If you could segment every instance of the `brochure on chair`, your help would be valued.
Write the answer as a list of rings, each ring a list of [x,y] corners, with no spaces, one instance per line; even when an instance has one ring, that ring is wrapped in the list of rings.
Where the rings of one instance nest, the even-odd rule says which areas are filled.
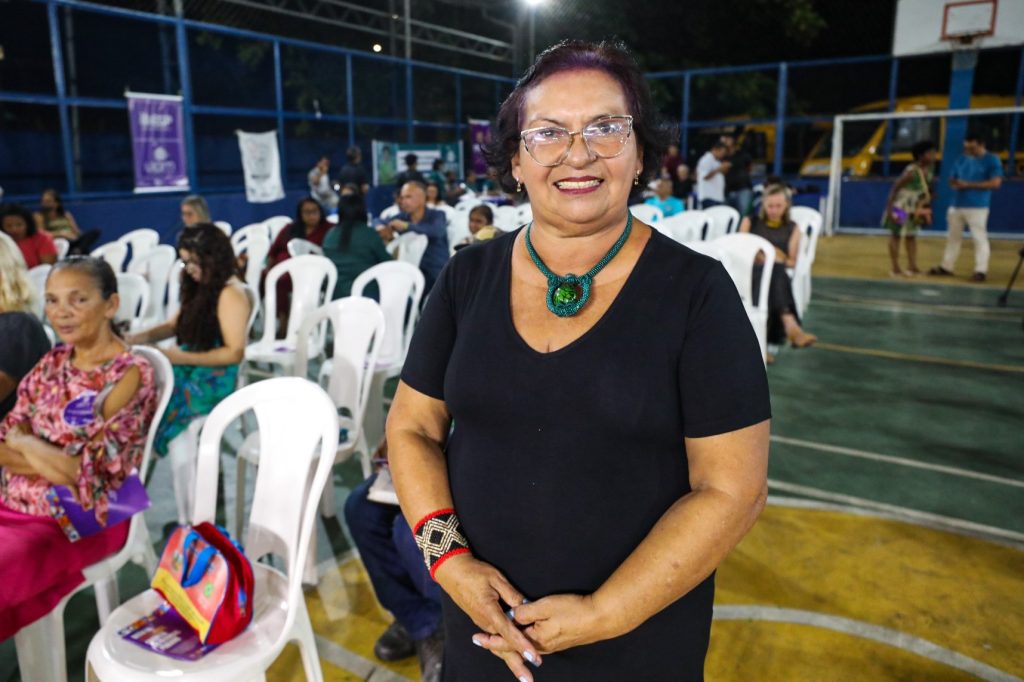
[[[203,645],[198,634],[166,601],[152,613],[132,623],[119,631],[118,635],[124,639],[143,648],[178,660],[195,661],[200,659],[219,645]]]
[[[95,516],[95,509],[85,510],[76,500],[67,486],[51,486],[46,495],[51,514],[71,542],[76,542],[82,538],[91,536],[126,520],[135,514],[149,508],[151,504],[144,485],[136,472],[132,472],[118,489],[110,491],[108,495],[109,505],[107,522],[105,526],[98,523]]]

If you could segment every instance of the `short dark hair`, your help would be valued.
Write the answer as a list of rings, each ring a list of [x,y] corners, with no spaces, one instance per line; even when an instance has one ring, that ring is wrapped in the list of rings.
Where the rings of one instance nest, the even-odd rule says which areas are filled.
[[[2,215],[0,215],[0,222],[2,222],[2,218],[9,216],[16,216],[22,218],[26,224],[26,236],[32,236],[38,232],[33,214],[24,205],[12,203],[7,205],[4,210]]]
[[[652,101],[648,85],[627,47],[620,41],[604,41],[597,43],[575,40],[564,40],[542,52],[521,78],[499,109],[491,142],[484,147],[484,154],[488,164],[494,167],[503,189],[512,192],[517,184],[512,174],[511,165],[512,159],[519,149],[523,103],[529,91],[548,77],[565,71],[584,70],[598,70],[613,78],[622,88],[629,112],[633,117],[633,131],[643,156],[642,180],[657,173],[671,137],[669,129],[661,123]]]
[[[470,210],[469,215],[471,216],[475,213],[479,213],[484,214],[488,225],[492,225],[494,220],[493,212],[489,205],[485,204],[478,204]]]
[[[912,158],[916,161],[920,160],[928,151],[936,150],[937,148],[936,144],[930,140],[925,140],[915,143],[911,148]]]
[[[407,166],[412,166],[417,164],[418,160],[418,156],[414,153],[408,153],[404,158]]]
[[[349,161],[354,162],[357,157],[361,155],[361,149],[357,146],[354,145],[349,147],[346,151],[346,156]]]
[[[711,149],[716,149],[727,148],[728,145],[721,139],[718,139],[712,144]]]
[[[405,181],[402,186],[409,185],[413,185],[417,187],[426,193],[426,183],[416,179],[414,179]],[[398,187],[398,192],[400,195],[401,188],[402,187]]]
[[[964,142],[974,142],[982,145],[983,146],[987,146],[987,141],[985,135],[978,131],[974,130],[969,130],[966,134],[964,138]]]

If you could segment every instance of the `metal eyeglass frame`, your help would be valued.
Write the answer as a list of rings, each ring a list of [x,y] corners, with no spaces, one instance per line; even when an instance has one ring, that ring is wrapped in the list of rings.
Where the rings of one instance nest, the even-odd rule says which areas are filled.
[[[539,165],[546,167],[554,167],[562,164],[571,152],[575,136],[580,135],[589,156],[600,158],[615,158],[624,152],[626,143],[633,133],[633,115],[617,115],[603,117],[589,123],[581,129],[574,132],[560,126],[543,126],[527,129],[520,132],[520,139],[531,158]],[[628,131],[622,143],[622,149],[614,155],[604,156],[595,152],[591,147],[586,137],[583,133],[588,127],[610,119],[626,119],[628,123]],[[525,136],[530,133],[549,129],[561,130],[569,135],[569,142],[564,152],[558,160],[553,163],[547,164],[540,162],[535,156],[529,145],[526,143]]]

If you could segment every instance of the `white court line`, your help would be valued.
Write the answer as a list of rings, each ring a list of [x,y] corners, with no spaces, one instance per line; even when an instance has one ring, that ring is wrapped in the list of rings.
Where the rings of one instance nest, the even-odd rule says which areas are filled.
[[[852,307],[890,313],[904,313],[948,317],[952,318],[1015,323],[1020,322],[1016,312],[1012,315],[1005,312],[986,309],[981,307],[967,306],[947,306],[923,304],[889,299],[866,299],[851,297],[837,297],[833,300],[822,296],[815,298],[815,304],[844,308]]]
[[[936,524],[939,529],[1007,540],[1024,545],[1024,533],[976,523],[955,518],[888,504],[854,496],[836,493],[818,488],[783,482],[769,478],[768,483],[770,488],[805,496],[883,511],[901,516],[903,520]]]
[[[943,521],[914,518],[910,518],[904,513],[822,501],[821,500],[790,497],[782,495],[770,494],[767,502],[769,506],[836,512],[868,518],[895,521],[981,540],[1019,551],[1024,551],[1024,543],[994,538],[987,534],[972,532],[959,528],[952,528],[946,521],[949,517],[939,517]]]
[[[714,619],[721,621],[760,621],[806,625],[829,630],[870,640],[906,651],[968,673],[991,682],[1021,682],[1020,678],[932,642],[900,631],[855,620],[811,611],[764,606],[716,605],[714,609]]]
[[[373,682],[410,682],[410,678],[398,674],[359,655],[320,635],[316,635],[315,638],[319,656],[334,665],[356,675],[361,679]]]
[[[970,478],[1013,487],[1024,488],[1024,481],[1017,479],[1002,477],[973,471],[957,467],[929,463],[916,460],[810,441],[772,435],[771,440],[779,443],[836,454],[933,471],[966,478]]]

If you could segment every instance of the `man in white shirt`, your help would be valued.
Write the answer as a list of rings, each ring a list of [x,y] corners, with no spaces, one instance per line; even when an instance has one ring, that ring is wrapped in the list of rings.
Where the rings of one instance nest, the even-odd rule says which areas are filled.
[[[332,186],[329,177],[330,160],[325,154],[318,161],[315,167],[309,171],[307,178],[310,194],[327,212],[336,209],[339,199]]]
[[[711,206],[723,204],[725,200],[725,175],[730,167],[730,162],[724,160],[728,150],[727,145],[720,140],[715,142],[711,149],[702,156],[698,162],[696,171],[697,175],[697,195],[700,208],[704,209]]]

